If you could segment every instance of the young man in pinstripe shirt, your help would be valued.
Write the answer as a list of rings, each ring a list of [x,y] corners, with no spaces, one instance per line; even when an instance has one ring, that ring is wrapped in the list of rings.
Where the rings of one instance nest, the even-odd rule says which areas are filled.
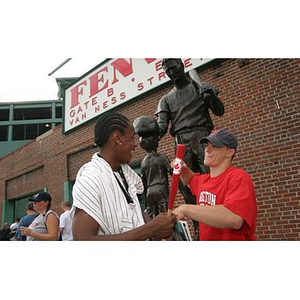
[[[128,166],[132,157],[132,153],[136,146],[134,138],[135,134],[134,129],[130,121],[123,115],[116,113],[110,113],[101,115],[95,127],[95,144],[99,147],[99,152],[94,154],[91,161],[85,165],[79,170],[73,190],[73,206],[72,210],[73,222],[73,234],[74,240],[145,240],[152,239],[156,240],[168,238],[172,236],[175,217],[165,214],[161,214],[152,219],[148,218],[142,213],[137,194],[143,193],[143,187],[140,177]]]

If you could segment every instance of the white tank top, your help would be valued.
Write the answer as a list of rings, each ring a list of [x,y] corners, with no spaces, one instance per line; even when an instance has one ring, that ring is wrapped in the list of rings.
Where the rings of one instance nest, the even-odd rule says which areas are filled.
[[[59,218],[57,214],[57,213],[51,210],[47,210],[49,211],[45,214],[39,214],[29,226],[28,228],[32,229],[35,233],[36,232],[44,234],[48,233],[46,222],[47,218],[50,213],[54,214],[59,221]],[[31,236],[27,236],[27,241],[41,241],[38,239],[34,238]]]

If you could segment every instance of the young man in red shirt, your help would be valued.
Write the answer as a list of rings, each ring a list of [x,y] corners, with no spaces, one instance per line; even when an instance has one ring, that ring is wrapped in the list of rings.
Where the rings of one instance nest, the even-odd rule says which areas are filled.
[[[196,197],[197,205],[190,205],[186,204],[176,208],[173,212],[176,216],[178,220],[188,218],[199,222],[200,240],[212,241],[231,240],[256,240],[255,235],[257,212],[256,198],[253,183],[251,177],[244,170],[233,167],[231,164],[233,157],[237,149],[237,140],[235,136],[227,130],[217,130],[213,132],[208,136],[201,139],[199,143],[206,143],[204,164],[210,168],[210,174],[200,174],[192,172],[182,161],[181,181],[185,184],[190,186],[191,191]]]

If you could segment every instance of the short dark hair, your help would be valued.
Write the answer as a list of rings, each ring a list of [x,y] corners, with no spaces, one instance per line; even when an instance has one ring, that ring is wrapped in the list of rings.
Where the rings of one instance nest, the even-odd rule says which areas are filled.
[[[62,205],[66,207],[71,208],[71,202],[67,200],[64,200],[62,203]]]
[[[162,61],[162,67],[164,67],[168,62],[173,60],[180,64],[184,67],[184,65],[181,59],[182,58],[164,58]]]
[[[95,126],[94,134],[95,140],[95,144],[99,147],[103,146],[106,143],[113,132],[118,131],[122,134],[124,134],[125,130],[128,126],[130,124],[130,120],[126,117],[123,115],[119,113],[105,113],[100,116]]]
[[[26,208],[29,210],[34,210],[33,202],[31,200],[29,203],[28,201]]]

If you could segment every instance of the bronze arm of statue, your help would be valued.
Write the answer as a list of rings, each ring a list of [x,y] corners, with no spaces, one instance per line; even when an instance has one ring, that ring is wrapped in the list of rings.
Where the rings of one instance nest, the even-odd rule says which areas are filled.
[[[217,116],[222,116],[225,112],[224,106],[222,102],[218,96],[219,92],[215,87],[208,83],[204,82],[203,81],[201,87],[197,82],[193,81],[192,81],[198,93],[203,99],[211,111]]]

